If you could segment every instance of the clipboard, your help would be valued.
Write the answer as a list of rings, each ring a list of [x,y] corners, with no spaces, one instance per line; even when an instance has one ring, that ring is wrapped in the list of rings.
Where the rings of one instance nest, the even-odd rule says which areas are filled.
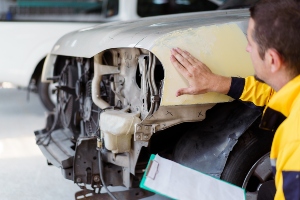
[[[158,162],[154,160],[156,156],[157,155],[151,154],[150,158],[148,162],[147,166],[142,179],[140,183],[140,188],[144,189],[157,194],[167,197],[171,199],[174,199],[158,191],[157,191],[146,186],[145,183],[146,179],[149,178],[155,179],[155,177],[158,171],[159,164]],[[150,177],[147,176],[150,175]]]
[[[246,200],[246,193],[244,189],[227,182],[189,168],[179,164],[167,159],[161,157],[158,155],[151,154],[149,161],[141,182],[140,183],[140,187],[142,188],[169,198],[171,199],[190,200],[197,200],[201,199],[210,200]]]

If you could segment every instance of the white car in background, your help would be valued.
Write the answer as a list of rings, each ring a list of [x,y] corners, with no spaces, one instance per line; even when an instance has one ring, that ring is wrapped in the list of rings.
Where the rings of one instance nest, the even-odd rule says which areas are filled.
[[[103,0],[102,3],[101,13],[97,14],[82,16],[52,16],[52,18],[40,16],[43,21],[37,22],[33,22],[32,16],[24,15],[15,16],[16,21],[0,21],[0,53],[1,57],[0,62],[0,82],[9,82],[19,87],[28,87],[32,91],[37,91],[43,103],[48,110],[54,110],[56,100],[55,93],[56,89],[54,85],[47,83],[42,83],[40,80],[45,58],[55,43],[59,38],[67,33],[102,22],[115,21],[125,21],[137,19],[143,17],[184,12],[189,12],[211,10],[217,9],[222,1],[204,1],[194,2],[187,0]],[[76,22],[65,22],[71,20]],[[79,22],[77,21],[90,21],[88,22]],[[52,20],[57,22],[48,22]]]

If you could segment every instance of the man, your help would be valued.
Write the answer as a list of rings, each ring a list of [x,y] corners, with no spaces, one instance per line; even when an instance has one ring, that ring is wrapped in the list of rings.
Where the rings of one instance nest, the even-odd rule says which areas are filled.
[[[266,184],[266,189],[262,186],[258,195],[258,199],[268,200],[268,198],[278,200],[300,200],[300,3],[295,0],[263,0],[250,9],[250,18],[247,33],[248,44],[246,50],[250,55],[255,72],[255,76],[245,78],[225,77],[218,75],[212,73],[208,67],[187,52],[177,48],[171,50],[171,61],[174,66],[187,80],[189,84],[189,88],[182,88],[178,90],[176,96],[187,94],[199,94],[207,92],[217,92],[226,94],[236,99],[253,103],[257,106],[266,106],[260,126],[262,128],[275,131],[270,157],[276,186],[276,194],[271,195],[272,189],[270,184]]]

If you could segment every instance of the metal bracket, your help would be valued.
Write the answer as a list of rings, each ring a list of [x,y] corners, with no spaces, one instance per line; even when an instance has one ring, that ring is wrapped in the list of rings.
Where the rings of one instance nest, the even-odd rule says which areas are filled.
[[[158,125],[156,124],[147,125],[139,124],[135,124],[134,141],[148,141],[155,132],[155,127]]]
[[[147,167],[146,175],[147,177],[153,180],[154,180],[156,175],[158,172],[159,163],[157,161],[153,160],[151,160],[148,169]]]
[[[158,95],[155,95],[151,96],[151,103],[160,102],[160,96]]]

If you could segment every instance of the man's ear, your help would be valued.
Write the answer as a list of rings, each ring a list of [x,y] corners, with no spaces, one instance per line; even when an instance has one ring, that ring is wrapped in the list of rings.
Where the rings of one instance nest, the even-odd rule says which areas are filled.
[[[280,55],[278,51],[272,48],[270,49],[268,49],[265,53],[265,61],[269,67],[270,72],[273,73],[274,73],[282,69],[283,65],[283,59],[281,55]]]

